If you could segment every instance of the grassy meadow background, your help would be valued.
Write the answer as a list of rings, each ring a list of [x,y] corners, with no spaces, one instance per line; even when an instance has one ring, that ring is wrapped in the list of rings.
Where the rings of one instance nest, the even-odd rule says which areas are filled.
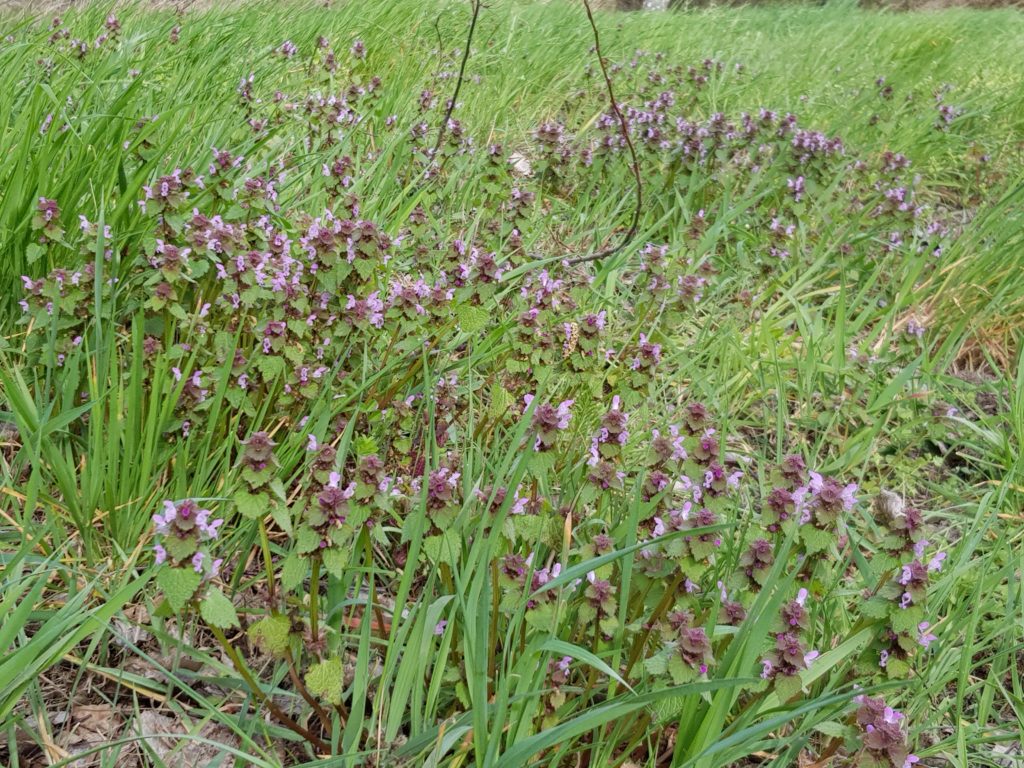
[[[744,150],[688,166],[636,135],[644,184],[638,232],[618,253],[574,267],[561,262],[617,242],[630,223],[635,183],[623,146],[587,165],[545,154],[533,132],[553,120],[575,137],[616,136],[582,3],[493,0],[481,12],[453,117],[470,142],[443,144],[447,166],[424,180],[421,150],[433,144],[464,48],[470,3],[380,2],[258,2],[184,11],[94,3],[54,15],[0,10],[0,765],[679,766],[891,765],[863,748],[853,716],[860,687],[904,712],[906,739],[923,766],[1019,765],[1024,724],[1024,466],[1024,17],[1018,10],[873,12],[843,3],[595,15],[620,104],[638,107],[670,87],[680,91],[673,112],[703,126],[763,109],[797,115],[800,128],[842,138],[843,154],[809,170],[806,200],[789,193],[798,173],[779,159],[752,171]],[[209,181],[175,214],[189,220],[192,207],[251,225],[258,209],[297,245],[312,219],[358,195],[359,213],[401,244],[359,279],[392,287],[400,272],[435,275],[458,237],[509,260],[497,286],[420,320],[414,312],[333,342],[322,365],[338,378],[301,397],[284,387],[297,358],[266,368],[247,395],[225,349],[257,358],[268,313],[216,303],[209,329],[202,309],[213,271],[179,283],[181,306],[153,305],[155,242],[186,235],[138,203],[158,178],[187,167],[206,175],[214,147],[240,157],[237,174],[276,180],[274,193],[241,210]],[[652,644],[683,577],[642,574],[637,555],[660,503],[638,445],[699,401],[712,414],[724,457],[745,473],[741,490],[715,511],[725,542],[717,558],[703,558],[693,601],[719,663],[670,681]],[[901,572],[889,556],[877,501],[884,490],[922,512],[931,548],[946,555],[927,583],[927,619],[936,639],[899,666],[878,667],[882,615],[865,612],[870,595]],[[820,474],[857,484],[857,502],[823,555],[787,528],[769,537],[779,556],[764,586],[729,581],[759,527],[783,457],[795,453]],[[343,565],[323,565],[300,540],[306,501],[332,485],[308,466],[321,443],[338,449],[334,468],[347,478],[379,453],[390,479],[405,477],[400,502],[365,496],[373,526],[348,531]],[[231,607],[175,598],[154,557],[153,514],[191,498],[225,519],[217,545],[224,570],[210,581]],[[607,311],[610,369],[557,352],[540,362],[518,331],[540,268],[565,278],[578,315],[545,315],[557,333],[589,312]],[[813,592],[802,640],[821,654],[784,695],[761,680],[765,637],[799,585]],[[942,248],[908,223],[898,244],[872,211],[885,179],[858,175],[889,152],[910,161],[900,178],[929,217],[943,221]],[[627,476],[624,488],[589,497],[587,450],[614,393],[630,413],[631,444],[610,458]],[[677,273],[703,279],[700,300],[678,314],[659,307],[641,274],[654,269],[646,242],[664,246]],[[536,422],[522,395],[574,403],[571,427],[558,429],[554,458],[532,460]],[[381,79],[333,142],[306,103]],[[25,313],[26,285],[89,265],[93,279],[53,315],[35,297]],[[271,433],[281,497],[248,471],[245,439]],[[534,554],[550,580],[516,592],[497,573],[504,558]],[[617,620],[591,632],[582,592],[591,571],[615,587],[596,615]],[[660,344],[658,372],[642,377],[614,352],[641,349],[648,336]],[[58,201],[61,234],[40,245],[39,198]],[[263,616],[286,616],[285,639],[268,653],[266,631],[246,632]],[[432,508],[431,472],[456,476],[454,499]],[[510,241],[507,200],[512,187],[535,193],[514,218],[519,244]],[[317,746],[270,717],[268,701],[318,734]],[[749,612],[737,627],[718,620],[724,589]],[[345,154],[354,160],[343,194],[323,169]],[[776,215],[794,225],[779,258],[770,226]],[[509,514],[518,486],[531,490],[531,515]],[[192,369],[208,389],[183,411]],[[337,55],[338,71],[325,71],[321,35]],[[610,537],[612,555],[593,548],[598,530]],[[252,73],[254,100],[240,100],[239,87]],[[497,167],[486,148],[504,145]]]

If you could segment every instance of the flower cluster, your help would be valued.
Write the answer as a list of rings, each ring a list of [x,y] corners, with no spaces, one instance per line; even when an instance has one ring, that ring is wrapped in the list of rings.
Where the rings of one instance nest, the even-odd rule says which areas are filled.
[[[190,567],[205,578],[212,579],[219,575],[222,559],[214,559],[204,545],[218,537],[219,528],[225,521],[221,518],[213,519],[210,510],[200,508],[193,499],[179,502],[163,501],[163,511],[152,516],[155,532],[160,539],[154,545],[156,564],[168,563],[172,567]]]
[[[536,438],[534,445],[534,450],[539,452],[550,451],[554,446],[559,433],[568,429],[572,417],[571,410],[574,400],[562,400],[557,406],[549,402],[543,402],[536,407],[531,418],[531,426]],[[524,398],[525,407],[529,408],[534,400],[533,394],[526,394]]]
[[[621,397],[615,395],[612,400],[611,409],[601,418],[601,427],[592,439],[589,458],[587,462],[591,469],[587,479],[603,491],[613,488],[621,489],[626,476],[625,472],[620,468],[621,462],[617,461],[621,455],[622,448],[626,445],[629,439],[628,423],[629,414],[622,409]]]
[[[862,228],[838,247],[843,259],[940,252],[949,230],[928,208],[933,199],[898,152],[858,160],[845,142],[769,110],[731,116],[708,109],[708,85],[727,75],[721,61],[677,68],[641,52],[614,76],[631,80],[620,105],[651,187],[680,188],[679,179],[702,179],[700,193],[680,207],[670,226],[650,220],[652,242],[624,246],[610,278],[579,260],[536,259],[560,207],[597,199],[626,149],[617,117],[606,112],[578,131],[569,118],[538,125],[530,147],[510,153],[497,142],[479,150],[469,120],[450,116],[437,79],[407,97],[409,119],[397,118],[360,39],[337,51],[322,37],[310,51],[285,40],[224,108],[224,136],[195,169],[161,167],[146,137],[162,126],[147,117],[134,128],[125,161],[130,178],[147,176],[128,232],[102,230],[85,216],[67,232],[60,204],[43,196],[34,204],[28,260],[67,258],[80,264],[23,277],[24,325],[52,329],[53,344],[27,333],[25,356],[79,399],[97,295],[110,310],[118,358],[139,365],[146,395],[170,403],[160,422],[170,457],[206,439],[222,441],[235,463],[224,479],[238,527],[273,541],[265,566],[282,571],[270,610],[291,627],[320,594],[319,567],[348,584],[353,572],[438,568],[444,588],[474,529],[488,532],[500,614],[603,655],[619,639],[633,650],[620,673],[632,683],[644,668],[659,685],[697,680],[728,654],[733,635],[777,573],[801,585],[748,655],[750,674],[787,701],[801,692],[801,675],[835,638],[823,584],[839,584],[836,595],[858,595],[862,586],[846,558],[863,541],[879,574],[858,614],[875,633],[867,676],[904,676],[911,657],[937,641],[939,618],[925,613],[930,575],[942,567],[943,552],[928,557],[922,512],[892,505],[877,510],[872,531],[845,538],[857,515],[858,485],[814,471],[802,455],[787,455],[774,469],[753,464],[750,437],[704,403],[691,351],[700,327],[718,328],[707,304],[718,307],[740,249],[729,209],[735,189],[757,189],[765,202],[745,214],[743,253],[761,271],[798,268],[824,235],[807,213],[836,195]],[[224,522],[186,500],[155,515],[157,561],[213,581],[222,565],[207,548]],[[900,716],[864,703],[864,752],[898,767],[911,760]],[[379,167],[425,193],[400,214],[360,191]],[[550,661],[541,721],[556,722],[574,673],[568,656]],[[476,447],[507,444],[521,427],[529,436],[526,446],[512,445],[515,480]],[[474,194],[472,218],[444,215],[452,186]],[[581,580],[565,584],[566,569],[604,557]],[[431,619],[427,631],[457,642],[445,620]],[[308,621],[317,665],[329,646]],[[903,329],[916,340],[926,333],[923,320],[908,319]],[[408,520],[422,526],[422,547],[411,547]],[[746,288],[734,305],[743,314],[757,301]],[[115,18],[104,27],[111,41],[121,32]],[[307,79],[290,95],[273,89]],[[631,557],[604,558],[629,546]],[[290,78],[275,84],[274,67]]]
[[[856,700],[859,706],[856,712],[856,722],[861,732],[861,740],[864,750],[856,758],[855,765],[864,767],[895,768],[911,768],[921,760],[911,752],[908,746],[907,725],[905,716],[900,712],[886,705],[885,701],[880,697],[859,696]]]
[[[808,594],[807,589],[801,588],[796,598],[781,608],[779,624],[774,637],[774,646],[762,661],[761,678],[770,679],[780,676],[788,678],[796,678],[802,670],[808,669],[819,654],[817,651],[808,651],[800,637],[801,632],[809,629],[809,618],[805,605]]]

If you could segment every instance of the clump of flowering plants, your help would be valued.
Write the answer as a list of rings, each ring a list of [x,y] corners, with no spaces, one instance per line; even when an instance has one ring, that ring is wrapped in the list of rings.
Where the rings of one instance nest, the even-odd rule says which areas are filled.
[[[807,297],[807,318],[778,320],[803,271],[823,270],[820,251],[862,270],[879,260],[878,283],[905,261],[927,280],[953,235],[935,198],[902,154],[869,152],[790,113],[717,111],[712,93],[745,71],[714,59],[684,67],[643,51],[612,68],[626,131],[585,74],[578,99],[522,136],[496,137],[447,100],[454,64],[444,53],[411,88],[392,86],[372,44],[326,32],[270,41],[219,106],[225,129],[186,159],[155,152],[159,115],[124,128],[124,177],[106,206],[44,188],[25,217],[32,247],[18,300],[23,362],[36,394],[70,415],[49,424],[68,444],[29,443],[83,532],[102,514],[122,551],[144,539],[167,612],[200,623],[219,645],[257,704],[307,754],[375,754],[379,762],[527,765],[536,755],[552,764],[701,763],[721,740],[723,765],[771,733],[782,760],[794,757],[786,738],[858,765],[913,765],[913,717],[880,702],[874,689],[914,680],[944,636],[943,607],[930,604],[948,549],[918,508],[867,503],[876,480],[838,449],[846,426],[882,409],[794,399],[780,382],[774,412],[747,391],[766,368],[734,364],[751,323],[773,344],[816,313],[833,312],[827,290]],[[829,365],[852,380],[916,357],[931,331],[924,323],[867,315]],[[606,193],[621,186],[627,136],[652,199],[641,213],[643,234],[603,259],[582,260],[567,247],[591,248],[578,222],[621,222]],[[75,477],[83,445],[111,479],[91,486]],[[82,66],[128,44],[118,24]],[[944,110],[938,140],[956,132],[961,115]],[[866,290],[842,310],[853,313],[882,300]],[[848,221],[833,255],[837,211]],[[812,737],[819,702],[829,725]]]

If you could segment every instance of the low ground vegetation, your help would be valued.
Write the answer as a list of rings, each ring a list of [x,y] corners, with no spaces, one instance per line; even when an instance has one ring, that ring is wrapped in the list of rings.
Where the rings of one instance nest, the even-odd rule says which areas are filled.
[[[0,759],[5,765],[678,766],[1001,766],[1019,750],[1022,729],[1021,450],[1024,428],[1022,175],[1024,19],[1013,11],[884,16],[842,6],[712,10],[666,15],[597,15],[604,69],[582,6],[497,3],[483,10],[467,52],[468,5],[265,5],[187,13],[91,7],[61,18],[6,17],[0,51],[1,430]]]

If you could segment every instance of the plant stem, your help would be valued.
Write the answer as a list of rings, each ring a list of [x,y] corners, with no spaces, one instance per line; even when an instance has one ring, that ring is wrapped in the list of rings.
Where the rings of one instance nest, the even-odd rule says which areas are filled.
[[[270,548],[269,538],[264,517],[259,517],[259,531],[261,546],[267,578],[269,601],[272,605],[275,599],[276,587],[271,551]]]
[[[657,622],[673,603],[678,587],[684,578],[679,574],[670,585],[648,621],[648,628],[641,633],[635,640],[622,677],[627,677],[641,654],[651,631],[651,627]]]
[[[219,628],[209,625],[210,629],[226,654],[251,691],[267,708],[280,724],[304,738],[321,753],[325,754],[330,752],[329,745],[306,728],[295,721],[285,712],[263,691],[238,653]]]
[[[325,733],[330,733],[331,729],[331,725],[327,712],[321,707],[319,703],[309,692],[297,670],[295,665],[294,658],[289,650],[286,656],[289,676],[294,686],[302,697],[315,711],[321,723],[321,725]]]
[[[376,589],[375,582],[373,578],[373,547],[368,532],[364,532],[364,545],[366,556],[366,563],[368,571],[368,597],[370,601],[370,606],[372,610],[382,637],[386,637],[389,631],[389,626],[385,622],[382,609],[376,595]]]
[[[498,641],[498,622],[500,599],[499,575],[497,561],[492,559],[491,566],[492,596],[492,611],[489,630],[488,665],[489,681],[489,696],[493,696],[495,682],[497,678],[496,671],[496,648]]]
[[[314,646],[319,648],[319,618],[318,614],[319,594],[319,579],[321,562],[319,557],[313,558],[309,595],[310,599],[310,630]]]

